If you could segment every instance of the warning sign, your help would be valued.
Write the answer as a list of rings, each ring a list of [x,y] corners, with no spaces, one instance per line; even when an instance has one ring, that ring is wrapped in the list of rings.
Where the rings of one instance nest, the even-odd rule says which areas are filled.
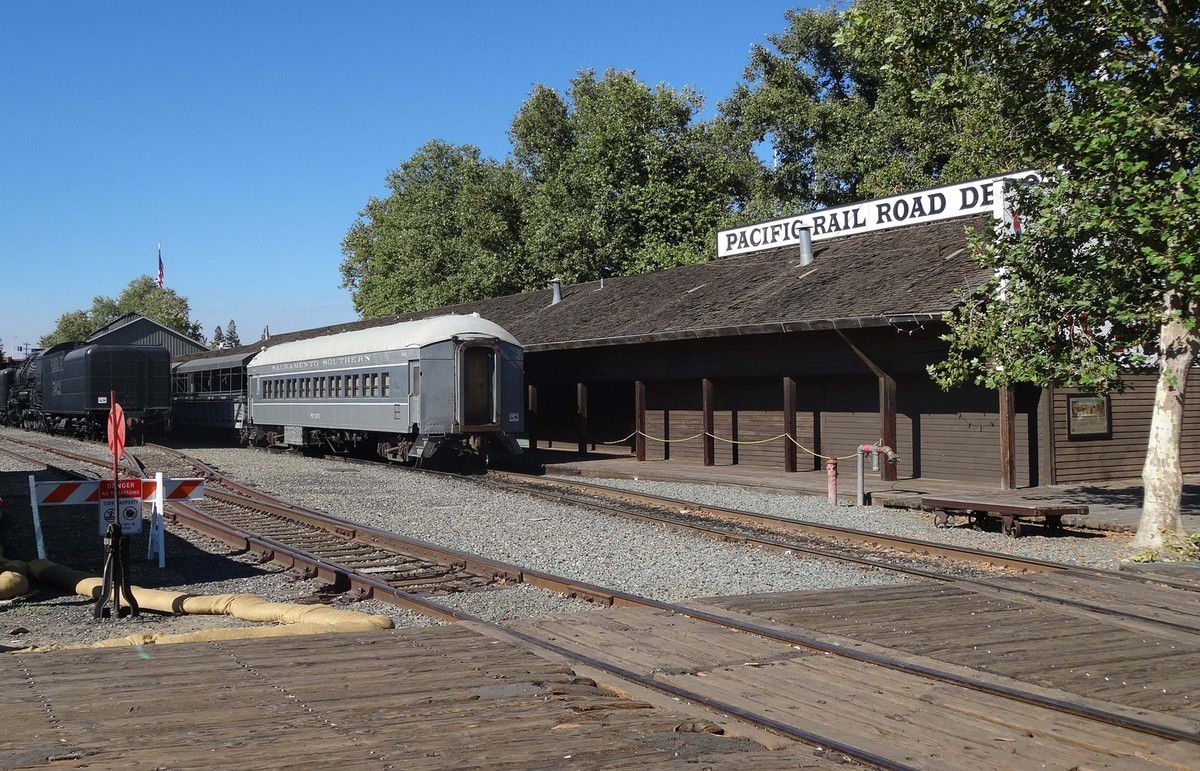
[[[100,500],[98,504],[99,515],[98,528],[101,535],[106,534],[110,524],[118,521],[122,533],[128,535],[140,533],[142,529],[142,507],[140,498],[120,499],[115,506],[112,498]]]
[[[138,478],[128,478],[126,479],[120,479],[117,486],[120,498],[126,498],[139,499],[143,497],[143,480]],[[110,502],[113,497],[113,481],[107,479],[99,480],[98,495],[100,499],[108,498]]]

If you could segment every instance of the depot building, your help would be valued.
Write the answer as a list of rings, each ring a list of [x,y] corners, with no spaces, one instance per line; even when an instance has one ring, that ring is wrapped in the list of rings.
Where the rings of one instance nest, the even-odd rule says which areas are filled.
[[[946,355],[944,316],[989,277],[968,255],[968,233],[1008,226],[1004,186],[1036,177],[1019,173],[907,193],[719,232],[709,263],[547,289],[271,338],[274,342],[451,312],[475,312],[507,328],[525,347],[529,440],[531,448],[628,454],[649,462],[744,466],[779,474],[819,470],[824,456],[847,456],[863,443],[883,442],[900,456],[881,470],[884,479],[935,478],[1008,488],[1139,476],[1147,442],[1156,372],[1126,373],[1126,391],[1105,397],[1068,388],[1018,387],[1000,392],[975,386],[942,391],[926,369]],[[1200,471],[1200,401],[1187,405],[1183,459],[1185,472]]]

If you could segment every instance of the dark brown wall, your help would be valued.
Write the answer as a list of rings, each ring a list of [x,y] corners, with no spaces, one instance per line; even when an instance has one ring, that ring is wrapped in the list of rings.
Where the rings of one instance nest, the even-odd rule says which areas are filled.
[[[998,395],[983,389],[964,389],[944,394],[927,378],[908,376],[898,379],[897,451],[900,455],[899,475],[955,479],[996,486],[1000,479]],[[877,441],[881,432],[876,379],[861,375],[797,379],[797,437],[800,443],[825,455],[851,455],[860,443]],[[773,378],[720,379],[714,382],[716,435],[743,441],[763,439],[784,433],[782,379]],[[651,381],[647,386],[647,432],[656,437],[681,439],[701,432],[700,384],[698,380]],[[1016,425],[1017,484],[1025,486],[1037,477],[1036,408],[1036,391],[1018,391]],[[719,441],[715,444],[717,465],[738,464],[782,469],[784,439],[765,444],[733,446]],[[649,440],[647,450],[649,459],[701,460],[702,444],[699,439],[669,445]],[[798,454],[798,469],[820,468],[820,462],[801,450]]]
[[[1140,477],[1148,440],[1157,374],[1131,374],[1123,378],[1127,388],[1124,392],[1111,394],[1112,438],[1071,440],[1068,436],[1067,417],[1067,395],[1080,392],[1076,389],[1054,389],[1054,443],[1056,478],[1059,483],[1085,482],[1119,478]],[[1200,473],[1200,398],[1192,398],[1185,402],[1185,409],[1181,457],[1184,473]],[[1200,380],[1194,372],[1190,380]]]
[[[538,383],[542,401],[540,437],[553,436],[556,448],[577,442],[574,383],[581,379],[589,383],[589,440],[615,440],[632,432],[632,378],[641,377],[647,384],[647,434],[679,440],[702,431],[700,377],[714,379],[716,435],[748,442],[784,433],[782,376],[789,375],[797,380],[797,437],[800,443],[824,455],[851,455],[857,445],[881,438],[878,381],[840,338],[830,332],[689,341],[529,354],[526,358],[528,382]],[[924,368],[942,354],[937,329],[929,326],[909,334],[892,328],[855,330],[848,333],[858,346],[897,380],[897,445],[899,475],[966,480],[989,486],[1000,484],[998,394],[978,387],[943,393],[927,376]],[[1027,485],[1037,478],[1036,391],[1019,391],[1016,421],[1017,484]],[[716,463],[783,469],[785,439],[759,444],[714,443]],[[647,441],[647,458],[702,461],[702,441],[696,439],[686,442]],[[822,462],[798,450],[799,470],[819,469]]]

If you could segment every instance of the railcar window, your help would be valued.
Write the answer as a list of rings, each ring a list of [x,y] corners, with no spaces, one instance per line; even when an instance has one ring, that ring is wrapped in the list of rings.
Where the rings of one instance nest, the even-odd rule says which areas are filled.
[[[420,366],[418,362],[409,363],[409,396],[420,396]]]
[[[350,382],[348,389],[348,396],[355,397],[359,397],[359,375],[355,375],[349,376]]]
[[[370,381],[370,397],[377,397],[379,389],[379,377],[378,373],[372,373],[369,375]]]
[[[390,396],[390,373],[386,371],[381,374],[381,394],[384,398]]]
[[[318,377],[315,381],[315,395],[318,399],[324,397],[325,377]]]
[[[337,375],[331,377],[331,387],[330,392],[332,397],[336,398],[340,398],[341,394],[341,376],[335,376]]]
[[[311,396],[311,378],[304,378],[302,381],[302,397],[307,398]]]

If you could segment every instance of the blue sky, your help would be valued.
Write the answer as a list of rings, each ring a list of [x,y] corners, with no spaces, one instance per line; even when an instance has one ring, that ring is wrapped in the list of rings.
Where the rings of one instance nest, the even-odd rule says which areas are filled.
[[[578,69],[633,68],[648,83],[693,84],[705,94],[710,112],[732,89],[745,66],[750,46],[784,27],[783,12],[798,2],[691,2],[314,3],[7,3],[0,7],[0,335],[8,352],[50,330],[59,313],[86,306],[95,294],[115,295],[132,277],[155,270],[155,242],[162,240],[168,285],[187,296],[206,331],[235,317],[243,338],[253,339],[266,323],[276,332],[354,318],[348,292],[340,287],[340,240],[368,196],[385,192],[384,175],[430,137],[475,144],[494,157],[508,151],[507,124],[535,82],[562,88]]]

